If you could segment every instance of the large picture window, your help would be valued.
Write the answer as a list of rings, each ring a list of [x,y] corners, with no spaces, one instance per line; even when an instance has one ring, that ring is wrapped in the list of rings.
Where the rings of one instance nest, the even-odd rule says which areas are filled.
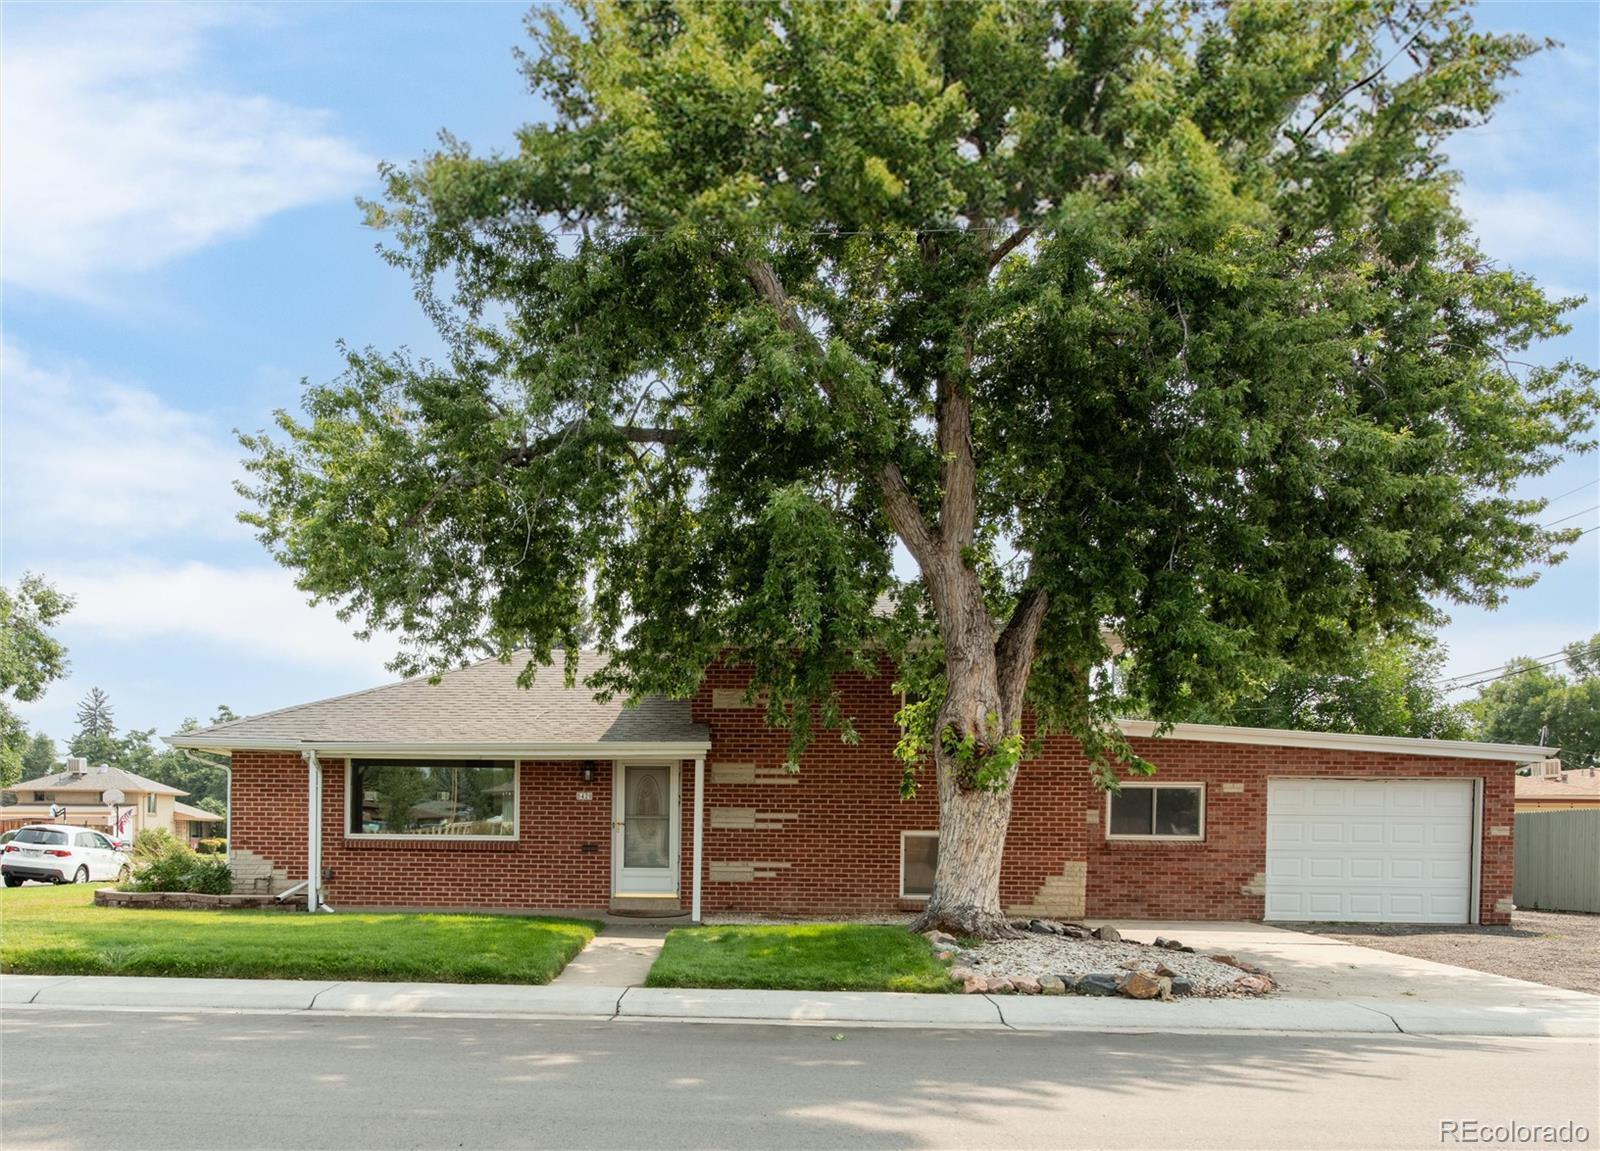
[[[1199,840],[1204,838],[1204,786],[1197,784],[1145,784],[1123,783],[1120,792],[1108,796],[1109,812],[1107,836],[1112,839]]]
[[[458,838],[516,837],[516,767],[510,761],[459,761],[445,762],[356,760],[351,763],[347,792],[348,800],[347,833],[351,835],[403,836],[432,836]]]

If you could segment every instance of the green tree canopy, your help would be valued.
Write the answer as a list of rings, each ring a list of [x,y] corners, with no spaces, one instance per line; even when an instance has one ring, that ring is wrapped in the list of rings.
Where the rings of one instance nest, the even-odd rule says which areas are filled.
[[[76,711],[77,730],[69,741],[69,751],[71,755],[85,759],[92,765],[108,764],[120,766],[121,745],[118,739],[113,709],[108,694],[95,685],[85,694]]]
[[[1525,348],[1562,332],[1569,307],[1481,251],[1460,211],[1444,145],[1451,132],[1485,122],[1531,41],[1481,32],[1451,0],[1319,3],[620,4],[602,1],[534,11],[523,69],[549,118],[523,128],[512,154],[479,155],[455,139],[409,167],[388,167],[385,198],[366,207],[450,349],[442,359],[351,349],[341,378],[306,390],[304,419],[280,412],[277,435],[248,435],[252,524],[307,591],[407,640],[397,666],[411,672],[531,648],[526,674],[591,632],[612,662],[591,684],[600,692],[688,694],[723,651],[748,664],[798,754],[818,721],[852,732],[833,674],[875,665],[877,645],[924,631],[943,665],[930,684],[943,839],[926,925],[999,930],[998,873],[1026,698],[1042,725],[1075,731],[1106,766],[1124,753],[1093,681],[1111,627],[1137,656],[1128,690],[1163,719],[1256,695],[1285,670],[1344,659],[1363,636],[1432,616],[1432,597],[1494,605],[1575,536],[1543,527],[1515,485],[1583,444],[1595,403],[1594,372],[1572,361],[1524,368]],[[892,579],[897,546],[919,570],[907,589]],[[904,609],[886,622],[872,608],[890,590]]]
[[[67,673],[66,648],[51,634],[51,629],[70,611],[73,601],[36,574],[24,574],[14,591],[0,586],[0,786],[8,786],[22,778],[23,758],[31,743],[25,725],[12,709],[10,701],[31,702],[39,698],[50,683]]]
[[[22,757],[23,778],[36,778],[56,770],[59,764],[59,754],[55,742],[46,734],[41,732],[34,735]]]
[[[1445,656],[1431,636],[1396,634],[1363,641],[1346,659],[1312,670],[1289,668],[1276,678],[1261,697],[1242,699],[1232,706],[1194,715],[1196,720],[1245,726],[1445,739],[1469,738],[1473,721],[1462,708],[1450,703],[1439,679]]]
[[[1587,640],[1567,645],[1560,662],[1522,658],[1511,661],[1499,678],[1483,686],[1467,708],[1476,721],[1478,737],[1485,740],[1559,747],[1565,767],[1600,767],[1600,633]]]

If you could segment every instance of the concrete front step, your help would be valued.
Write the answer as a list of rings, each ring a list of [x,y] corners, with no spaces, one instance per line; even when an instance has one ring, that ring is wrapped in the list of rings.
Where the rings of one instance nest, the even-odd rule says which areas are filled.
[[[654,916],[670,917],[682,914],[684,910],[677,895],[662,896],[635,895],[631,896],[613,896],[609,905],[609,911],[613,914],[641,913]]]

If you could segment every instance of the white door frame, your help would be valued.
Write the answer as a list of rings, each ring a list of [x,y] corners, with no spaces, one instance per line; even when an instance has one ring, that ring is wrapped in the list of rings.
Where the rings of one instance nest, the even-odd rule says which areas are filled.
[[[677,761],[653,760],[616,761],[613,774],[612,817],[612,858],[611,889],[613,897],[640,896],[678,896],[681,876],[681,764]],[[623,865],[626,773],[630,767],[667,769],[668,784],[669,865],[656,884],[639,875],[626,875]]]

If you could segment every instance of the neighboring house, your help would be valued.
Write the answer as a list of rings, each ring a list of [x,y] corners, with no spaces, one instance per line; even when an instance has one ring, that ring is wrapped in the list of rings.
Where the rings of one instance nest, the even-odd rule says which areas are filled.
[[[1534,774],[1527,776],[1517,776],[1515,783],[1515,808],[1516,812],[1586,809],[1600,810],[1600,773],[1593,768],[1574,770],[1562,770],[1558,762],[1541,774],[1536,767]]]
[[[179,801],[187,792],[105,764],[91,769],[83,759],[69,758],[62,772],[22,782],[2,790],[14,802],[0,807],[0,832],[33,823],[65,823],[108,830],[115,838],[130,840],[140,829],[162,827],[191,844],[222,822],[221,816]],[[124,795],[115,812],[103,799],[106,792],[119,789]],[[52,816],[52,806],[63,806],[67,812],[58,818]]]
[[[437,684],[420,678],[167,737],[172,746],[232,754],[231,847],[237,883],[278,888],[316,876],[318,901],[342,907],[660,910],[688,914],[869,915],[917,909],[930,891],[939,846],[936,789],[930,768],[917,799],[901,801],[892,669],[838,681],[860,742],[818,736],[792,775],[783,768],[788,734],[768,728],[746,696],[747,672],[716,665],[690,701],[648,697],[636,707],[596,702],[581,682],[601,658],[585,652],[575,689],[564,688],[560,666],[541,670],[531,690],[515,685],[519,667],[490,660],[444,674]],[[1514,771],[1557,754],[1539,747],[1179,724],[1159,739],[1151,722],[1124,721],[1123,728],[1159,772],[1110,796],[1093,789],[1081,747],[1068,736],[1051,736],[1019,773],[1002,872],[1002,903],[1017,916],[1508,923],[1512,904]]]

